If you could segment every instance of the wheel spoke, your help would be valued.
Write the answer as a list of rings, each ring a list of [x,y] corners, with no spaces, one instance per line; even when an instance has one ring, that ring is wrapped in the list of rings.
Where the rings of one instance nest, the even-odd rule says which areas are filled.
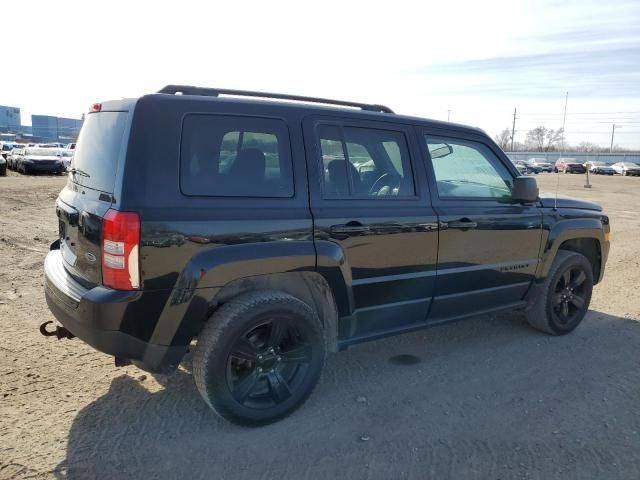
[[[567,301],[563,301],[562,303],[561,312],[562,316],[566,318],[565,319],[569,317],[569,305]]]
[[[585,303],[585,299],[582,297],[578,295],[574,295],[574,296],[570,298],[570,302],[578,308],[582,308],[583,307]]]
[[[571,288],[576,288],[582,284],[586,280],[586,276],[584,272],[580,271],[576,278],[570,283]]]
[[[248,340],[243,336],[234,346],[232,351],[230,355],[234,357],[254,362],[257,360],[258,352],[257,348]]]
[[[280,355],[282,362],[289,363],[311,363],[311,358],[312,350],[310,345],[304,344],[289,350],[280,352]]]
[[[566,270],[563,275],[564,287],[565,287],[569,286],[570,282],[571,270]]]
[[[556,306],[561,304],[563,300],[563,296],[562,293],[557,293],[553,295],[552,300],[553,304],[556,305]]]
[[[291,396],[291,392],[288,384],[277,369],[275,369],[267,373],[267,380],[269,385],[269,389],[272,397],[276,403],[280,403],[286,400]]]
[[[269,347],[276,347],[280,345],[286,332],[287,328],[286,322],[281,319],[273,320],[270,325],[270,333],[268,343]]]
[[[256,371],[252,371],[242,380],[236,385],[232,392],[232,394],[236,401],[242,404],[252,392],[258,382],[260,377]]]

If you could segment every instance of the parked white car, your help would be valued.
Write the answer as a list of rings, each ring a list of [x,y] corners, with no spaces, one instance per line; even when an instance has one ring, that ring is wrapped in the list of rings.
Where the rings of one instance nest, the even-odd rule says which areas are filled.
[[[73,157],[74,151],[73,149],[69,149],[65,148],[65,149],[60,150],[60,157],[64,165],[66,170],[68,170],[70,166],[71,161]]]
[[[612,168],[619,174],[624,176],[631,175],[636,176],[640,176],[640,166],[632,162],[619,162],[612,165]]]

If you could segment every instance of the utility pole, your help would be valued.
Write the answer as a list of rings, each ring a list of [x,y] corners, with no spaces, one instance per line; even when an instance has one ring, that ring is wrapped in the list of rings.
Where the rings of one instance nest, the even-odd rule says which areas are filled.
[[[518,109],[514,108],[513,121],[512,129],[511,144],[511,152],[515,151],[514,150],[514,145],[515,127],[517,110]]]
[[[451,109],[448,109],[448,114],[447,119],[448,123],[450,121],[450,117]]]

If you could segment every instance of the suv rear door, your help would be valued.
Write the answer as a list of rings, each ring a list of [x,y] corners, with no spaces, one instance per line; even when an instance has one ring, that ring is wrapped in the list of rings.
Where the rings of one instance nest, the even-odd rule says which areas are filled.
[[[510,199],[512,180],[517,174],[507,158],[483,136],[443,130],[421,130],[421,140],[427,165],[432,202],[440,220],[440,231],[436,288],[429,322],[437,322],[507,306],[521,301],[533,279],[538,263],[541,240],[542,216],[537,205],[516,203]]]
[[[320,266],[324,247],[337,243],[343,253],[345,264],[350,273],[353,296],[352,315],[342,320],[339,329],[339,341],[350,343],[424,325],[433,293],[438,243],[437,218],[430,204],[427,185],[419,180],[424,178],[423,166],[416,162],[417,145],[413,129],[402,125],[347,118],[310,117],[303,121],[309,171],[310,202],[314,223],[314,236]]]
[[[99,284],[102,280],[101,267],[101,235],[102,219],[113,202],[118,166],[125,153],[129,118],[128,111],[103,111],[87,114],[79,136],[67,183],[56,201],[56,212],[59,222],[59,231],[60,247],[66,270],[78,280],[89,285]]]

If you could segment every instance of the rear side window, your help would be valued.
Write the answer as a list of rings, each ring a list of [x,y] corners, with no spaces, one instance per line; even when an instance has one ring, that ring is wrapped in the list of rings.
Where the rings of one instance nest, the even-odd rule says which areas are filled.
[[[404,134],[398,131],[331,125],[319,125],[318,130],[323,170],[323,189],[325,197],[341,197],[384,198],[413,196],[415,192],[408,148]]]
[[[102,112],[88,114],[82,127],[72,161],[72,167],[79,171],[72,177],[73,181],[86,187],[109,193],[113,193],[118,160],[121,148],[126,125],[128,112]]]
[[[258,118],[194,114],[184,117],[181,147],[181,189],[185,195],[247,197],[293,197],[293,180],[289,136],[286,124],[282,120]]]

